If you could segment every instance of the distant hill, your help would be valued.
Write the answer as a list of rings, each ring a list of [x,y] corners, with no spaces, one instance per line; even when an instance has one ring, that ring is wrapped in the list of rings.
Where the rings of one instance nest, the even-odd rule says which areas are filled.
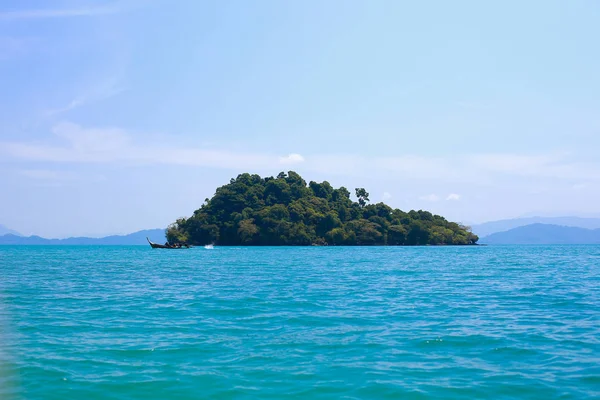
[[[78,237],[63,239],[48,239],[37,236],[22,237],[11,234],[0,236],[0,245],[147,245],[146,237],[150,238],[153,242],[162,243],[166,242],[164,229],[153,229],[149,230],[144,230],[126,235],[116,235],[99,238]]]
[[[1,224],[0,225],[0,236],[9,234],[17,236],[22,236],[20,233],[10,229],[5,226]]]
[[[525,226],[519,227],[503,232],[499,232],[480,239],[481,244],[600,244],[600,229],[594,229],[594,230],[575,227],[571,227],[545,224],[532,224]]]
[[[480,237],[485,237],[498,232],[503,232],[517,227],[535,224],[540,224],[555,225],[571,227],[576,227],[588,229],[600,229],[600,218],[563,217],[530,217],[526,218],[511,219],[488,222],[471,226],[473,232]]]

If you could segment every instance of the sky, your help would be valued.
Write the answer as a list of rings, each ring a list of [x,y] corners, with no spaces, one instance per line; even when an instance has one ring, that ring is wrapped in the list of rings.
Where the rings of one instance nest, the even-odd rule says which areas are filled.
[[[167,226],[177,218],[191,215],[217,188],[244,171],[270,176],[282,171],[296,170],[308,181],[329,181],[333,186],[366,187],[372,202],[384,201],[395,208],[430,210],[451,220],[471,223],[536,214],[597,215],[600,211],[600,61],[600,2],[595,0],[465,1],[261,0],[201,1],[191,0],[53,1],[3,0],[0,9],[0,223],[24,234],[54,237],[106,235]]]

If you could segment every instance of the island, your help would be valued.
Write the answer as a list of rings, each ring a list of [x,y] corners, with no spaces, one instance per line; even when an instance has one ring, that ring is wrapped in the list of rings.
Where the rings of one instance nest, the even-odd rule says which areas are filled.
[[[368,245],[476,245],[479,238],[467,227],[447,220],[441,216],[422,210],[405,212],[382,203],[369,204],[369,193],[363,188],[355,189],[356,201],[352,201],[350,191],[344,187],[335,189],[326,181],[319,183],[312,181],[308,183],[297,173],[290,170],[287,174],[282,172],[276,177],[262,177],[255,174],[243,173],[232,179],[230,183],[218,188],[212,198],[207,200],[188,218],[180,218],[167,228],[166,235],[169,242],[196,245],[212,244],[226,246],[296,246],[323,245],[363,246]]]

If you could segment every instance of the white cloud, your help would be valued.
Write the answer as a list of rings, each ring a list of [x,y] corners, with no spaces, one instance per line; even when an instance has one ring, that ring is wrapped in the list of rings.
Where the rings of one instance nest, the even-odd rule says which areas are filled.
[[[422,200],[430,202],[435,202],[439,201],[439,196],[438,196],[434,194],[428,194],[430,195],[425,195],[418,198],[421,200]]]
[[[284,157],[279,157],[279,159],[280,163],[285,164],[295,164],[304,162],[305,160],[303,156],[299,154],[295,153],[292,153]]]
[[[461,197],[460,195],[455,193],[450,193],[446,198],[447,201],[458,201],[462,198]]]
[[[392,195],[388,192],[384,192],[382,197],[383,201],[384,201],[388,200],[392,198]]]

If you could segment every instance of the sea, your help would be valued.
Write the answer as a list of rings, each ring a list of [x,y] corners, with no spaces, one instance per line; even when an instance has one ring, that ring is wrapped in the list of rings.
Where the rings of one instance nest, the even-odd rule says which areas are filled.
[[[600,246],[556,246],[384,247],[223,247],[164,250],[141,246],[0,246],[0,399],[85,399],[456,399],[600,399]]]

